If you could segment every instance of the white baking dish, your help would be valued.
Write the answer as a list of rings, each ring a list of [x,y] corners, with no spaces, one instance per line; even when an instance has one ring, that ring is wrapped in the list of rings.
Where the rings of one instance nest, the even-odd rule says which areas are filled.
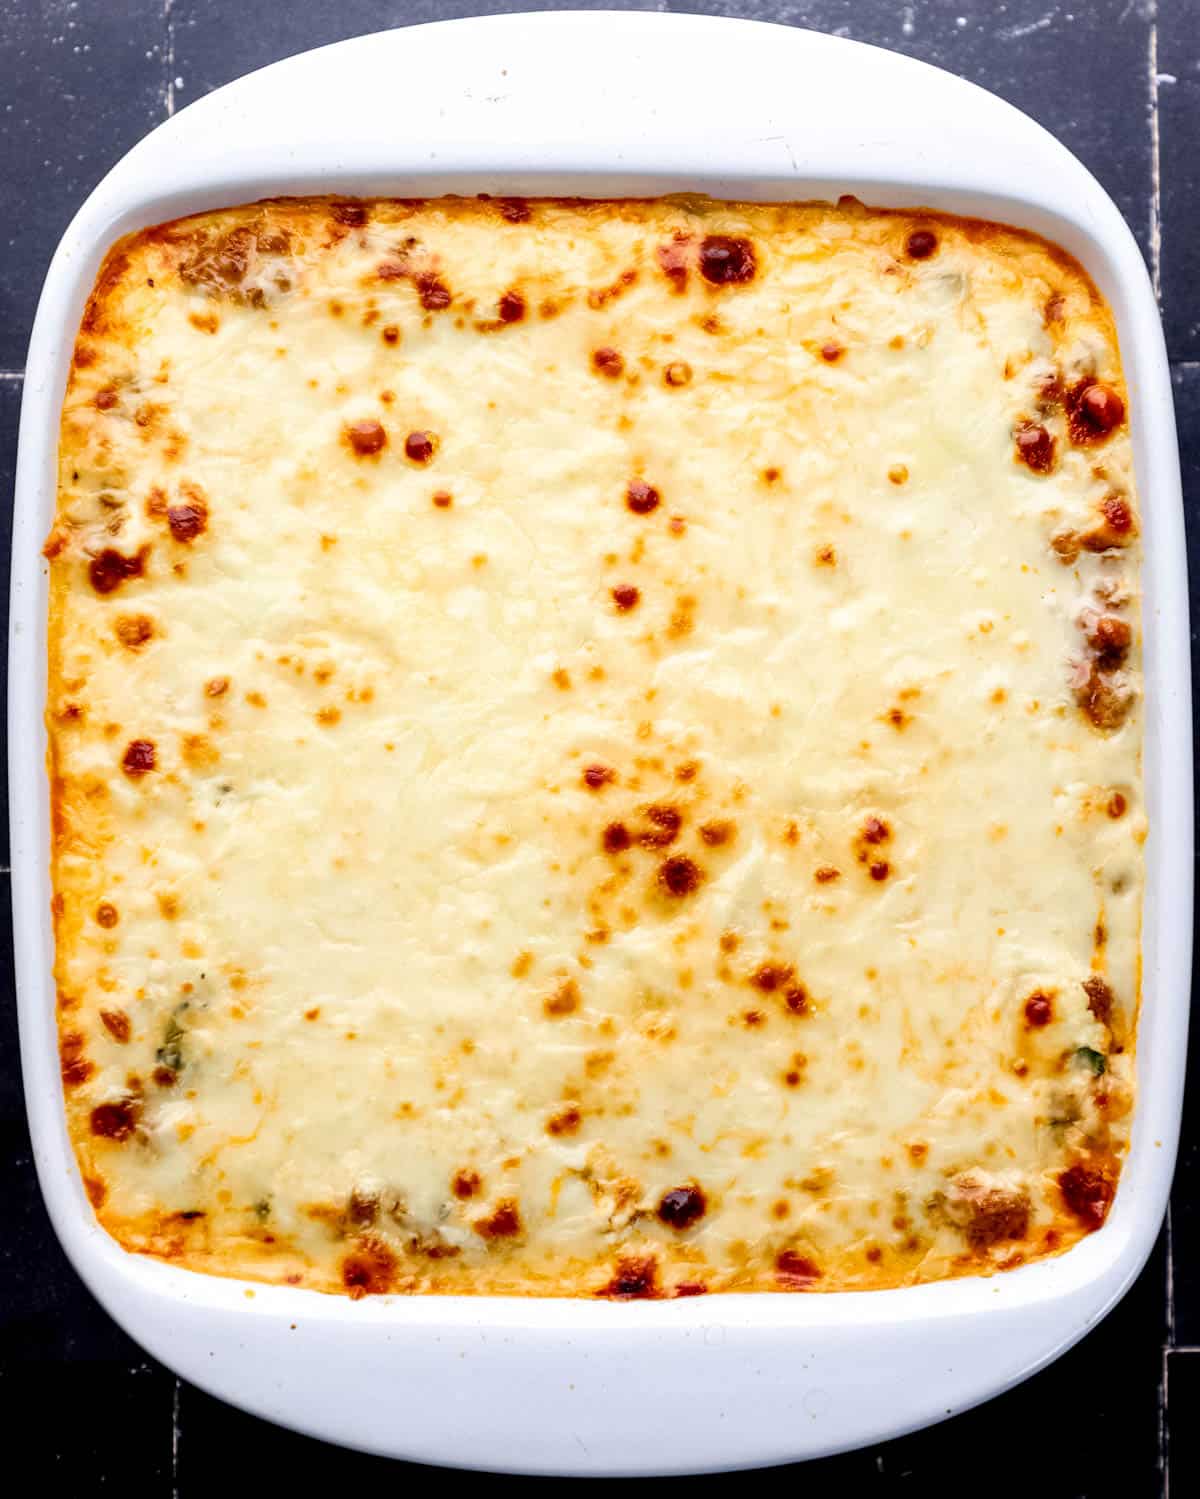
[[[590,12],[492,18],[434,25],[361,38],[277,64],[200,100],[139,144],[92,194],[63,239],[46,280],[30,349],[21,427],[14,538],[10,706],[14,903],[23,1065],[36,1162],[51,1218],[75,1267],[102,1303],[146,1349],[187,1379],[257,1414],[347,1445],[412,1459],[527,1472],[613,1474],[678,1473],[809,1458],[900,1433],[970,1406],[1008,1387],[1067,1349],[1121,1297],[1149,1254],[1163,1215],[1176,1149],[1188,1007],[1192,892],[1191,742],[1187,601],[1180,485],[1167,362],[1154,298],[1134,241],[1112,202],[1077,161],[1030,119],[975,87],[917,62],[839,39],[761,24],[689,16]],[[46,586],[40,548],[51,522],[58,415],[74,333],[103,251],[119,234],[181,214],[271,194],[331,191],[427,196],[445,191],[652,195],[684,188],[743,199],[833,198],[850,191],[872,204],[929,206],[1027,225],[1066,246],[1088,267],[1115,309],[1129,388],[1145,541],[1146,783],[1150,824],[1138,1105],[1132,1149],[1108,1225],[1062,1257],[1002,1275],[868,1294],[722,1296],[636,1304],[493,1298],[341,1298],[201,1276],[127,1254],[96,1226],[74,1165],[63,1120],[54,1025],[43,730]]]

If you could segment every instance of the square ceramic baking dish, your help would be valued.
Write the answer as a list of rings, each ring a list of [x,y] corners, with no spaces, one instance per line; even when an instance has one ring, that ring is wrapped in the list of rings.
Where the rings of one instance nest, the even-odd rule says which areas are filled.
[[[1179,471],[1167,364],[1156,304],[1134,240],[1110,199],[1074,157],[1027,117],[978,88],[915,61],[836,38],[756,23],[678,15],[591,12],[504,17],[432,25],[361,38],[287,60],[205,97],[154,131],[94,191],[64,236],[47,277],[30,348],[20,435],[11,602],[11,801],[16,951],[24,1074],[37,1169],[53,1223],[75,1267],[104,1306],[149,1352],[190,1381],[261,1416],[346,1445],[411,1459],[529,1473],[654,1475],[775,1463],[835,1452],[933,1422],[998,1393],[1062,1353],[1112,1308],[1146,1261],[1164,1212],[1176,1149],[1188,1009],[1192,890],[1191,741],[1187,599]],[[1061,1257],[1001,1275],[870,1293],[722,1296],[649,1303],[446,1297],[343,1298],[203,1276],[125,1253],[96,1225],[75,1168],[64,1124],[55,1035],[44,737],[46,578],[40,550],[53,514],[58,416],[76,328],[104,250],[121,234],[189,212],[287,193],[653,195],[684,190],[760,200],[859,197],[873,205],[931,207],[1024,225],[1067,247],[1090,271],[1115,310],[1129,391],[1145,546],[1146,789],[1149,818],[1138,1104],[1131,1152],[1107,1226]]]

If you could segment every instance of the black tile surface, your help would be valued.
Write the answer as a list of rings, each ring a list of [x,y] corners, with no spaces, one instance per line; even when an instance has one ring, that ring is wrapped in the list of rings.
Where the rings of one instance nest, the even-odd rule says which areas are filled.
[[[1083,157],[1113,194],[1161,274],[1191,521],[1200,505],[1200,9],[1199,0],[912,0],[684,0],[678,8],[758,17],[835,32],[889,46],[952,69],[995,90],[1038,118]],[[54,1495],[110,1489],[136,1496],[199,1496],[289,1485],[300,1493],[370,1481],[421,1482],[425,1470],[349,1454],[257,1422],[186,1386],[146,1359],[91,1299],[57,1247],[38,1193],[25,1129],[10,981],[0,981],[0,1202],[0,1406],[5,1430],[19,1434]],[[252,68],[311,46],[391,25],[491,10],[540,8],[529,0],[493,5],[474,0],[294,0],[286,5],[224,0],[0,0],[5,49],[0,118],[0,169],[8,225],[0,267],[0,372],[19,370],[40,282],[55,239],[103,170],[170,109]],[[814,1495],[1026,1495],[1036,1499],[1134,1499],[1168,1492],[1176,1499],[1200,1492],[1200,1097],[1192,1086],[1172,1207],[1170,1280],[1165,1242],[1123,1304],[1069,1355],[1004,1397],[936,1428],[861,1453],[758,1476],[755,1484]],[[10,495],[20,380],[0,377],[0,494]],[[0,975],[12,969],[6,851],[0,857]],[[1193,579],[1200,576],[1200,527],[1189,530]],[[674,1481],[711,1488],[746,1480],[714,1477]],[[1200,1023],[1192,1038],[1193,1078],[1200,1064]],[[7,551],[10,515],[0,523],[0,550]]]
[[[1167,1431],[1169,1447],[1170,1495],[1175,1499],[1181,1496],[1185,1499],[1200,1493],[1200,1393],[1200,1348],[1184,1351],[1175,1351],[1167,1354]]]
[[[57,240],[88,192],[121,155],[163,117],[163,46],[167,35],[163,0],[83,0],[0,0],[0,81],[0,179],[4,207],[0,262],[0,371],[23,367],[37,293]]]
[[[1200,122],[1200,8],[1190,0],[1177,0],[1161,7],[1157,25],[1156,85],[1158,102],[1163,251],[1162,258],[1162,298],[1172,359],[1200,360]]]
[[[1177,1344],[1200,1347],[1200,1093],[1196,1081],[1200,1076],[1200,1019],[1194,1003],[1189,1048],[1189,1075],[1191,1083],[1186,1100],[1182,1138],[1172,1198],[1172,1234],[1176,1272],[1174,1280],[1174,1339]],[[1200,576],[1200,363],[1189,363],[1172,369],[1187,515],[1189,566],[1192,600],[1193,697],[1200,703],[1200,603],[1198,583]],[[1200,740],[1195,740],[1194,764],[1200,754]]]
[[[667,10],[666,0],[637,0],[616,7],[610,0],[574,0],[573,4],[556,6],[545,0],[532,0],[519,4],[498,3],[494,0],[409,0],[402,5],[383,0],[339,0],[338,4],[248,5],[237,0],[174,0],[174,73],[182,82],[176,89],[176,105],[181,108],[189,99],[275,60],[349,37],[397,27],[465,17],[519,11],[530,12],[551,9]]]
[[[68,1363],[0,1368],[0,1401],[8,1447],[36,1466],[40,1493],[62,1499],[111,1494],[130,1499],[168,1499],[172,1492],[174,1380],[161,1369],[144,1361],[129,1366]],[[10,1472],[11,1491],[20,1493],[23,1482]],[[250,1493],[225,1486],[221,1494]]]
[[[12,513],[8,498],[11,494],[15,472],[17,423],[19,415],[22,387],[21,379],[0,375],[0,503],[3,507],[0,522],[0,577],[8,577],[11,548]],[[0,834],[0,868],[7,870],[9,863],[8,821],[5,816]],[[7,808],[7,757],[0,755],[0,804]],[[5,700],[7,689],[7,652],[0,654],[0,702]],[[5,1084],[0,1068],[0,1094]],[[10,970],[6,964],[0,975],[6,974]]]

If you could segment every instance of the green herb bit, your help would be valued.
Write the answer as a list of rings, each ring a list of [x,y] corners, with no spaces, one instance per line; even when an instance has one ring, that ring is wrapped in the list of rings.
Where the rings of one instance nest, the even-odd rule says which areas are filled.
[[[1107,1059],[1104,1054],[1087,1046],[1076,1049],[1073,1059],[1077,1065],[1087,1068],[1095,1076],[1103,1075],[1107,1069]]]

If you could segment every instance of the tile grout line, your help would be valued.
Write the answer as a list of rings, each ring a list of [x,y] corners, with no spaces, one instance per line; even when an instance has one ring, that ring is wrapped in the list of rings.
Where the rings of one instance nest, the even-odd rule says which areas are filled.
[[[0,371],[0,380],[22,381],[24,377],[24,371]]]
[[[1173,1253],[1173,1230],[1171,1205],[1168,1199],[1165,1217],[1165,1305],[1166,1337],[1161,1354],[1160,1374],[1157,1395],[1158,1421],[1158,1463],[1163,1499],[1169,1499],[1170,1480],[1169,1447],[1170,1438],[1169,1421],[1168,1361],[1175,1334],[1174,1260]]]
[[[179,1499],[178,1474],[178,1457],[180,1426],[180,1405],[181,1381],[177,1376],[174,1381],[172,1415],[171,1467],[172,1475],[172,1499]]]
[[[175,113],[175,46],[173,12],[175,0],[163,0],[163,18],[165,31],[163,48],[164,76],[163,102],[166,113],[169,119]]]
[[[1157,300],[1161,303],[1161,259],[1162,247],[1161,224],[1161,195],[1157,17],[1155,13],[1150,22],[1148,45],[1148,69],[1151,146],[1151,185],[1149,243],[1153,289]]]

